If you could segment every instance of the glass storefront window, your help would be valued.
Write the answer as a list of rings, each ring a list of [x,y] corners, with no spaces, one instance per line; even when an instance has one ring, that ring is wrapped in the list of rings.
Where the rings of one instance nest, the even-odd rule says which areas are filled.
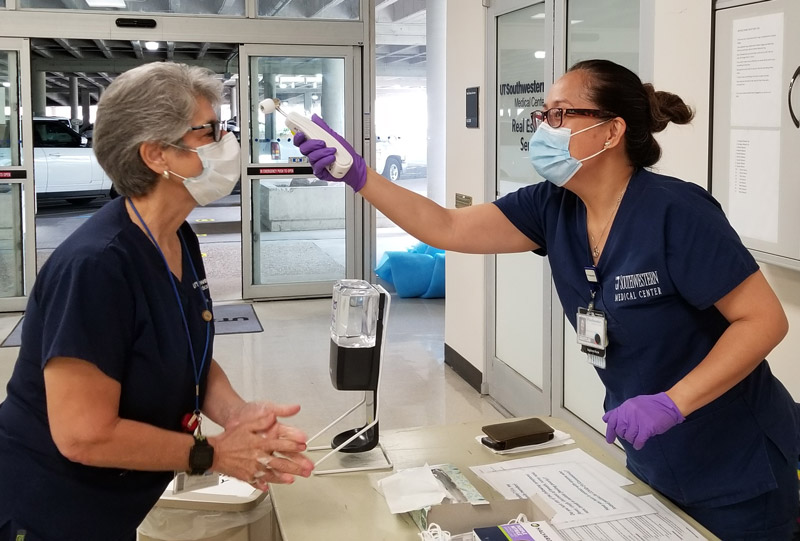
[[[24,8],[41,9],[56,9],[151,13],[165,13],[228,16],[245,16],[245,0],[121,0],[77,0],[73,1],[43,0],[21,0],[20,6]]]
[[[360,0],[297,0],[289,2],[285,0],[258,0],[258,17],[313,19],[325,19],[356,20],[360,19]]]
[[[639,73],[639,27],[640,9],[638,1],[622,0],[569,0],[567,8],[568,13],[567,36],[567,68],[581,60],[600,58],[610,60],[622,65],[635,72]]]

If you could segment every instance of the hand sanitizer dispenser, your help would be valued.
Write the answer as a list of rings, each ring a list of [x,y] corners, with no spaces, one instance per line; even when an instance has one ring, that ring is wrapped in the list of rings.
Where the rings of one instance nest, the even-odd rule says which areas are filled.
[[[379,443],[378,422],[379,405],[378,394],[386,329],[385,325],[388,315],[391,297],[383,287],[362,280],[347,279],[336,282],[333,289],[330,331],[330,352],[329,371],[333,387],[342,391],[364,391],[364,396],[362,400],[310,439],[309,443],[324,433],[360,407],[365,406],[365,425],[342,432],[333,437],[330,447],[332,451],[316,462],[317,465],[336,453],[363,453],[379,446],[385,460],[376,466],[339,469],[323,471],[316,469],[314,474],[335,473],[368,469],[383,469],[392,467],[392,463]],[[320,450],[325,447],[309,448],[309,450]]]
[[[379,364],[378,331],[380,293],[368,282],[361,280],[341,280],[336,283],[333,289],[331,327],[330,362],[330,373],[333,386],[339,390],[376,391],[377,381]]]

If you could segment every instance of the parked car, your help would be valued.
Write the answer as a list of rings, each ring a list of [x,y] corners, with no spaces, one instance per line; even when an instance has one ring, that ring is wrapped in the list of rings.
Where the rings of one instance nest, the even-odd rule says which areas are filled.
[[[48,199],[64,199],[73,204],[83,204],[101,196],[108,195],[111,187],[111,181],[99,164],[87,139],[65,124],[61,119],[48,117],[34,117],[33,122],[34,156],[34,179],[36,195],[39,200]]]
[[[405,166],[406,159],[402,144],[398,137],[378,137],[376,141],[376,171],[380,172],[386,178],[394,182],[398,180]]]

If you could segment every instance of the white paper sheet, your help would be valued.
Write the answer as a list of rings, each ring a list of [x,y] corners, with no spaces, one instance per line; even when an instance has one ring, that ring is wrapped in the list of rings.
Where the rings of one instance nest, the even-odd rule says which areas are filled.
[[[732,32],[732,47],[733,69],[731,84],[731,125],[745,127],[780,127],[782,97],[781,99],[782,80],[781,71],[783,60],[783,13],[771,14],[734,20]]]
[[[554,428],[554,436],[552,440],[539,444],[517,447],[507,450],[494,450],[482,444],[481,439],[485,436],[482,434],[475,437],[476,441],[484,448],[498,455],[503,455],[514,454],[556,447],[575,443],[574,438],[573,440],[569,434]]]
[[[593,541],[681,541],[704,540],[703,536],[665,506],[652,495],[646,495],[639,498],[655,509],[656,513],[641,516],[577,527],[560,529],[559,532],[565,541],[581,541],[589,539]]]
[[[377,483],[380,490],[384,496],[391,513],[396,514],[424,508],[428,506],[439,504],[448,493],[434,476],[429,466],[424,466],[403,470],[384,478],[379,479]]]
[[[778,243],[779,211],[780,130],[775,129],[732,129],[730,141],[730,170],[728,217],[732,225],[740,236],[774,243]]]
[[[534,494],[539,494],[553,509],[556,513],[549,521],[558,528],[578,526],[611,520],[636,516],[656,512],[647,504],[601,477],[594,474],[581,464],[568,462],[518,469],[496,471],[484,474],[484,479],[501,494],[508,499],[518,499],[527,498]]]
[[[506,461],[471,467],[472,471],[482,478],[489,472],[522,468],[533,466],[571,462],[583,464],[591,471],[602,476],[615,486],[625,486],[633,484],[633,481],[621,475],[580,449],[572,449],[572,450]]]

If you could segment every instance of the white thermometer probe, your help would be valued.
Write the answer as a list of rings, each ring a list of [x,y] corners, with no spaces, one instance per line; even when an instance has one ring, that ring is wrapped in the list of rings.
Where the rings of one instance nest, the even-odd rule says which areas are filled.
[[[288,128],[294,133],[301,132],[311,139],[319,139],[324,141],[328,147],[336,149],[335,160],[327,169],[334,178],[342,178],[349,170],[352,165],[353,161],[352,157],[340,142],[310,119],[303,116],[295,112],[286,113],[280,109],[280,100],[276,98],[269,98],[260,102],[259,107],[262,113],[269,115],[276,111],[280,112],[286,118],[285,123]]]

